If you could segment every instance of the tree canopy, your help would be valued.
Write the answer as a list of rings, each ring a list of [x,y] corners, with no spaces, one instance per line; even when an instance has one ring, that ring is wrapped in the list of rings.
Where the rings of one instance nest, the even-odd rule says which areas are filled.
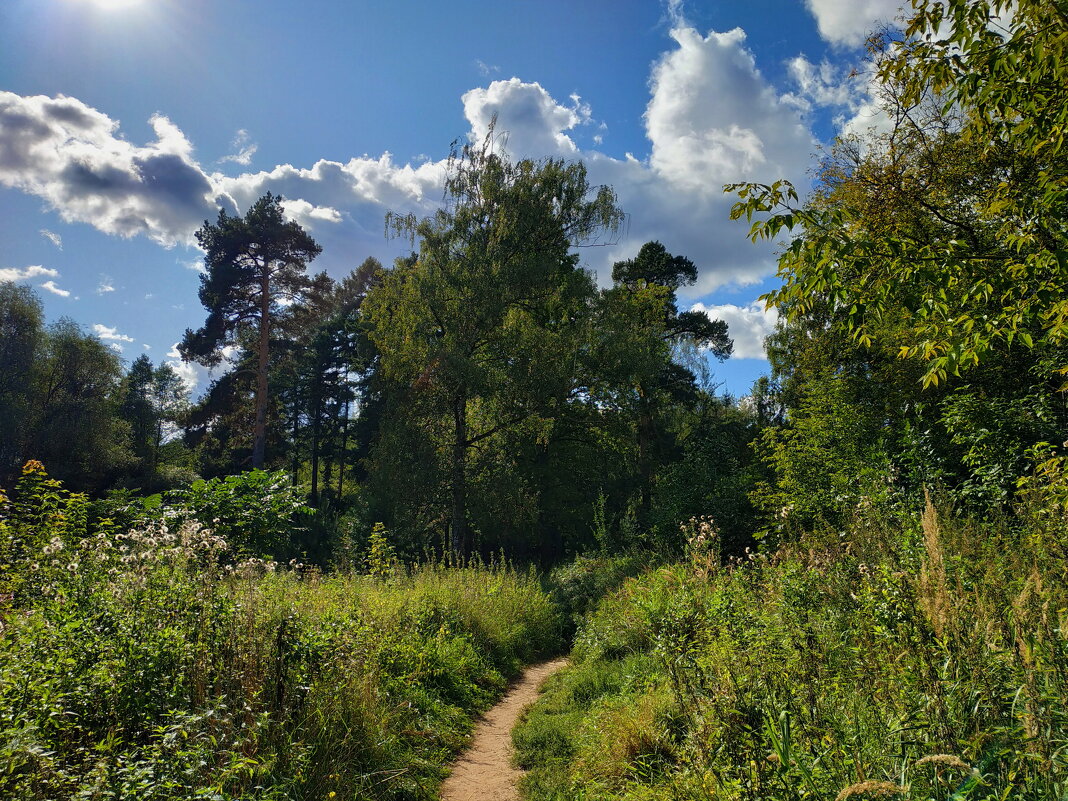
[[[281,197],[267,193],[251,206],[244,217],[234,217],[221,210],[216,224],[206,221],[196,235],[198,243],[205,251],[205,272],[201,277],[199,297],[209,314],[204,326],[196,331],[188,330],[178,348],[184,359],[217,366],[224,357],[225,350],[252,338],[256,341],[256,372],[254,425],[251,464],[253,468],[262,468],[266,452],[268,405],[268,378],[272,321],[279,315],[282,304],[300,301],[311,284],[305,268],[321,251],[320,246],[294,221],[286,220]]]

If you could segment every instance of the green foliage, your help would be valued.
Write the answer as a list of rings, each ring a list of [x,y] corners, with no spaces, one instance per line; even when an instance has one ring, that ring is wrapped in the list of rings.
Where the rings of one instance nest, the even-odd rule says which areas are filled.
[[[218,534],[239,554],[265,557],[281,557],[293,555],[309,516],[315,512],[306,506],[301,488],[294,486],[284,471],[251,470],[243,473],[209,480],[197,480],[187,488],[172,491],[149,501],[148,506],[155,506],[164,521],[173,526],[194,520]]]
[[[258,559],[234,560],[227,541],[193,521],[146,524],[129,531],[86,527],[83,498],[69,495],[34,463],[0,514],[4,599],[0,645],[0,797],[28,801],[62,798],[257,801],[297,798],[410,799],[431,797],[448,758],[462,746],[474,716],[491,703],[522,664],[555,651],[561,646],[559,620],[536,575],[505,566],[452,568],[426,565],[382,579],[348,574],[326,577]],[[215,527],[238,531],[240,521],[219,521]]]
[[[1062,628],[1068,548],[1064,459],[1047,451],[1036,475],[1025,483],[1029,505],[1015,524],[947,518],[929,503],[923,516],[898,516],[878,507],[859,517],[844,534],[811,535],[774,553],[720,564],[708,561],[700,525],[693,532],[690,561],[630,580],[603,600],[576,637],[571,668],[554,680],[514,736],[521,764],[533,769],[525,783],[529,799],[760,799],[764,801],[875,797],[892,791],[905,799],[1061,798],[1068,787],[1068,763],[1062,750],[1068,679],[1068,641]]]
[[[38,402],[35,393],[38,366],[34,363],[40,358],[44,335],[43,310],[40,300],[31,288],[4,281],[0,283],[0,419],[6,422],[0,429],[0,478],[12,475],[26,455],[26,449],[32,430],[32,413]]]
[[[368,296],[365,308],[371,339],[380,353],[382,373],[404,396],[401,419],[386,419],[386,428],[414,428],[433,444],[436,473],[447,485],[435,488],[437,499],[447,500],[450,549],[463,556],[473,551],[472,520],[483,530],[505,523],[499,514],[479,514],[471,506],[483,495],[468,486],[472,476],[514,472],[508,440],[543,443],[562,407],[576,392],[575,367],[589,318],[592,278],[580,268],[573,248],[619,228],[623,217],[608,186],[590,190],[584,166],[551,159],[511,161],[494,151],[493,130],[480,146],[467,145],[452,156],[445,181],[445,206],[429,219],[389,216],[387,227],[418,242],[419,252],[399,263]],[[517,475],[511,482],[488,481],[484,493],[511,491],[488,511],[530,510],[532,492]],[[512,526],[529,531],[535,522],[531,514],[520,514]],[[474,466],[468,462],[484,453],[488,464]],[[407,454],[385,452],[384,459],[403,459]]]
[[[768,347],[787,413],[784,427],[765,433],[760,447],[777,474],[754,498],[780,523],[784,509],[804,524],[820,517],[835,526],[849,517],[859,497],[884,491],[880,484],[915,491],[921,486],[944,486],[969,508],[1003,512],[1012,503],[1015,483],[1026,469],[1023,453],[1038,442],[1060,438],[1067,419],[1061,395],[1068,356],[1063,291],[1068,275],[1064,198],[1068,195],[1068,162],[1064,145],[1066,95],[1062,75],[1068,36],[1068,18],[1053,0],[1029,0],[1021,3],[951,0],[945,3],[916,2],[903,37],[872,37],[878,102],[891,130],[837,141],[821,163],[816,190],[803,202],[787,182],[729,187],[740,194],[731,216],[750,220],[753,239],[790,236],[778,260],[783,286],[763,298],[780,312],[781,326]]]
[[[399,565],[395,550],[389,541],[387,531],[383,523],[376,523],[373,528],[368,541],[368,547],[365,559],[367,573],[373,577],[382,578],[387,577],[397,570]]]
[[[21,464],[32,457],[52,463],[54,472],[76,490],[98,492],[122,476],[133,460],[128,447],[129,428],[119,413],[122,368],[118,356],[96,338],[87,334],[70,319],[63,318],[45,327],[39,299],[31,289],[0,281],[0,421],[0,482],[16,481]]]
[[[832,184],[845,186],[826,201],[797,206],[797,193],[785,182],[727,187],[740,195],[731,217],[761,217],[751,227],[752,238],[773,239],[789,231],[804,231],[789,243],[779,262],[784,286],[768,296],[791,315],[805,314],[817,299],[825,298],[842,311],[843,324],[860,345],[870,345],[886,322],[899,316],[902,306],[909,312],[908,335],[900,344],[900,356],[924,362],[924,385],[936,386],[1015,347],[1029,350],[1061,347],[1068,329],[1068,308],[1060,292],[1068,275],[1068,250],[1063,213],[1068,187],[1065,135],[1068,125],[1068,91],[1063,77],[1068,43],[1068,18],[1055,0],[917,2],[904,39],[883,41],[876,53],[879,85],[896,130],[845,172],[830,175]]]
[[[264,466],[269,408],[268,373],[271,350],[272,328],[284,305],[302,299],[312,283],[306,273],[306,265],[321,253],[321,248],[299,224],[285,218],[281,197],[268,192],[251,206],[243,218],[230,216],[222,209],[216,223],[205,222],[196,235],[198,243],[205,252],[205,272],[201,275],[200,300],[209,314],[204,325],[195,332],[188,328],[178,348],[184,358],[209,366],[217,365],[222,361],[224,348],[255,342],[255,371],[252,467],[259,470]]]
[[[627,578],[637,575],[655,564],[657,557],[654,553],[631,552],[623,555],[580,555],[571,561],[555,568],[549,574],[547,583],[555,603],[573,627],[577,627],[585,617],[607,593],[615,589]]]
[[[888,465],[884,447],[880,441],[881,423],[870,408],[850,399],[846,380],[833,380],[808,383],[800,401],[792,411],[789,426],[766,428],[756,444],[761,457],[775,470],[774,484],[757,487],[755,497],[765,511],[769,525],[768,531],[778,537],[793,524],[811,525],[815,520],[835,524],[853,510],[862,499],[879,495],[887,490]]]

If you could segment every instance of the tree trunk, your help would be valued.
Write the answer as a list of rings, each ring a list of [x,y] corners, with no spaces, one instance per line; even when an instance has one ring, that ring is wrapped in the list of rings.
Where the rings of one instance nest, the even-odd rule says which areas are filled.
[[[262,266],[260,282],[260,318],[258,352],[258,363],[255,402],[255,420],[252,465],[252,469],[262,469],[265,461],[267,417],[269,348],[270,334],[270,284],[269,263]]]
[[[342,426],[340,449],[338,468],[338,484],[337,497],[340,499],[343,495],[344,478],[345,464],[347,455],[348,433],[348,427],[350,411],[350,402],[346,400],[344,408],[344,416]]]
[[[321,424],[321,388],[318,381],[313,389],[312,404],[312,433],[311,456],[311,492],[312,504],[317,507],[319,501],[318,490]]]
[[[154,439],[151,463],[150,481],[155,488],[155,481],[158,475],[159,453],[162,442],[162,435],[163,419],[161,414],[157,416],[157,424]]]
[[[639,414],[637,424],[638,463],[639,483],[639,504],[637,512],[640,533],[644,534],[649,524],[651,513],[651,492],[653,480],[653,458],[652,449],[655,436],[655,429],[650,400],[644,387],[639,386]]]
[[[465,393],[460,393],[454,398],[453,411],[455,436],[452,455],[452,498],[451,549],[456,557],[465,557],[468,549],[466,510],[466,457],[467,447],[466,398]]]
[[[292,441],[291,478],[294,485],[298,485],[299,473],[299,424],[300,404],[299,390],[294,390],[293,410],[292,421]]]

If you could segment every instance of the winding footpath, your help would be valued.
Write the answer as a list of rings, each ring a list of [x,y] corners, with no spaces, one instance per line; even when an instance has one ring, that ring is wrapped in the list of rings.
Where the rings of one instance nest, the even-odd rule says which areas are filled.
[[[524,708],[533,703],[543,682],[551,675],[566,665],[568,660],[562,658],[528,667],[500,702],[487,712],[477,723],[469,746],[453,765],[451,774],[441,786],[441,801],[519,801],[516,783],[523,773],[512,765],[511,732]]]

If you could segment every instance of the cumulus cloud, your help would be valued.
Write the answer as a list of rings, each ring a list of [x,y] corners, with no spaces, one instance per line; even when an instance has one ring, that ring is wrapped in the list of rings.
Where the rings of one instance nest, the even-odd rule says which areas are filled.
[[[788,73],[799,89],[796,95],[792,94],[787,97],[805,111],[815,107],[840,107],[855,108],[866,96],[865,86],[851,72],[843,74],[843,70],[824,59],[818,66],[811,62],[802,54],[786,62]]]
[[[229,162],[244,166],[250,165],[253,157],[258,149],[258,145],[250,141],[249,131],[239,128],[230,146],[238,152],[225,156],[219,160],[220,164]]]
[[[315,206],[307,201],[299,198],[294,200],[284,200],[281,205],[285,216],[306,228],[312,228],[316,222],[340,223],[342,219],[341,213],[335,208]]]
[[[722,320],[727,323],[729,336],[734,340],[733,358],[766,358],[764,339],[773,332],[779,316],[775,309],[765,310],[764,304],[758,301],[746,306],[738,306],[733,304],[707,305],[699,303],[693,305],[692,310],[706,312],[710,318]]]
[[[816,20],[819,32],[823,39],[833,44],[854,47],[861,45],[869,34],[883,24],[893,22],[901,13],[902,5],[909,5],[899,0],[805,0],[805,4]]]
[[[109,276],[105,275],[101,275],[100,281],[96,290],[96,294],[106,294],[115,291],[115,288],[113,284],[113,279]]]
[[[666,55],[653,67],[652,97],[645,114],[648,134],[652,144],[651,167],[676,185],[694,192],[720,193],[722,183],[760,174],[796,176],[815,143],[793,108],[766,82],[758,70],[752,53],[744,46],[745,34],[741,29],[701,36],[694,28],[680,27],[671,32],[679,47]]]
[[[136,341],[132,337],[119,333],[116,327],[110,327],[97,323],[92,326],[93,331],[96,336],[102,340],[130,343]]]
[[[200,368],[196,364],[182,360],[181,355],[178,350],[178,344],[176,341],[166,355],[168,359],[167,364],[175,371],[182,381],[187,391],[191,393],[200,384],[200,375],[204,368]]]
[[[778,93],[761,74],[740,30],[703,34],[683,23],[677,13],[672,46],[653,66],[644,121],[649,153],[618,157],[604,153],[596,139],[589,150],[577,145],[575,131],[586,125],[600,136],[590,105],[575,94],[559,102],[540,84],[513,77],[470,90],[461,99],[472,142],[484,136],[495,117],[497,132],[507,136],[499,144],[515,157],[582,159],[593,185],[612,185],[629,220],[614,247],[585,249],[584,262],[606,280],[613,261],[632,257],[646,240],[658,239],[671,251],[693,258],[702,273],[691,294],[694,299],[724,284],[750,284],[769,274],[773,261],[770,247],[752,245],[728,215],[733,199],[721,193],[723,183],[789,178],[801,186],[815,143],[794,97]],[[193,232],[220,207],[238,214],[268,190],[286,198],[286,214],[307,228],[325,249],[315,266],[340,273],[371,254],[387,262],[407,244],[384,242],[383,213],[428,215],[439,207],[447,164],[445,159],[398,163],[390,153],[341,161],[321,160],[308,167],[286,164],[236,175],[205,171],[194,159],[192,144],[165,116],[152,118],[157,141],[138,147],[121,138],[117,121],[73,98],[22,97],[0,93],[0,182],[46,199],[66,219],[87,222],[111,234],[148,236],[163,244],[191,243]],[[199,262],[179,262],[199,270]]]
[[[178,259],[177,263],[187,269],[202,274],[207,272],[203,258],[195,258],[193,259]]]
[[[0,281],[8,281],[12,282],[26,280],[38,277],[42,277],[59,278],[59,272],[53,269],[44,267],[40,265],[32,265],[24,268],[0,268]]]
[[[39,286],[49,292],[64,298],[70,297],[71,293],[70,291],[58,287],[53,280],[48,280],[39,285]]]
[[[210,180],[192,157],[192,145],[175,124],[160,114],[150,119],[157,140],[138,147],[118,136],[118,123],[79,100],[61,95],[54,98],[43,96],[24,97],[10,92],[0,92],[0,185],[10,186],[43,199],[68,222],[86,222],[106,233],[128,237],[141,233],[167,246],[189,241],[191,233],[203,219],[214,213],[217,203]]]
[[[47,229],[42,229],[38,232],[60,250],[63,250],[62,239],[60,235]]]
[[[571,96],[572,106],[560,105],[538,82],[528,83],[514,77],[507,80],[493,81],[488,87],[472,89],[462,96],[465,115],[471,126],[469,137],[474,142],[481,142],[488,133],[491,122],[496,118],[496,132],[506,137],[504,145],[508,153],[517,158],[531,157],[538,158],[550,155],[575,155],[578,151],[576,144],[565,132],[589,121],[590,110],[576,94]]]
[[[196,365],[179,360],[171,360],[166,363],[172,368],[182,381],[188,393],[192,393],[199,384],[199,377]]]

